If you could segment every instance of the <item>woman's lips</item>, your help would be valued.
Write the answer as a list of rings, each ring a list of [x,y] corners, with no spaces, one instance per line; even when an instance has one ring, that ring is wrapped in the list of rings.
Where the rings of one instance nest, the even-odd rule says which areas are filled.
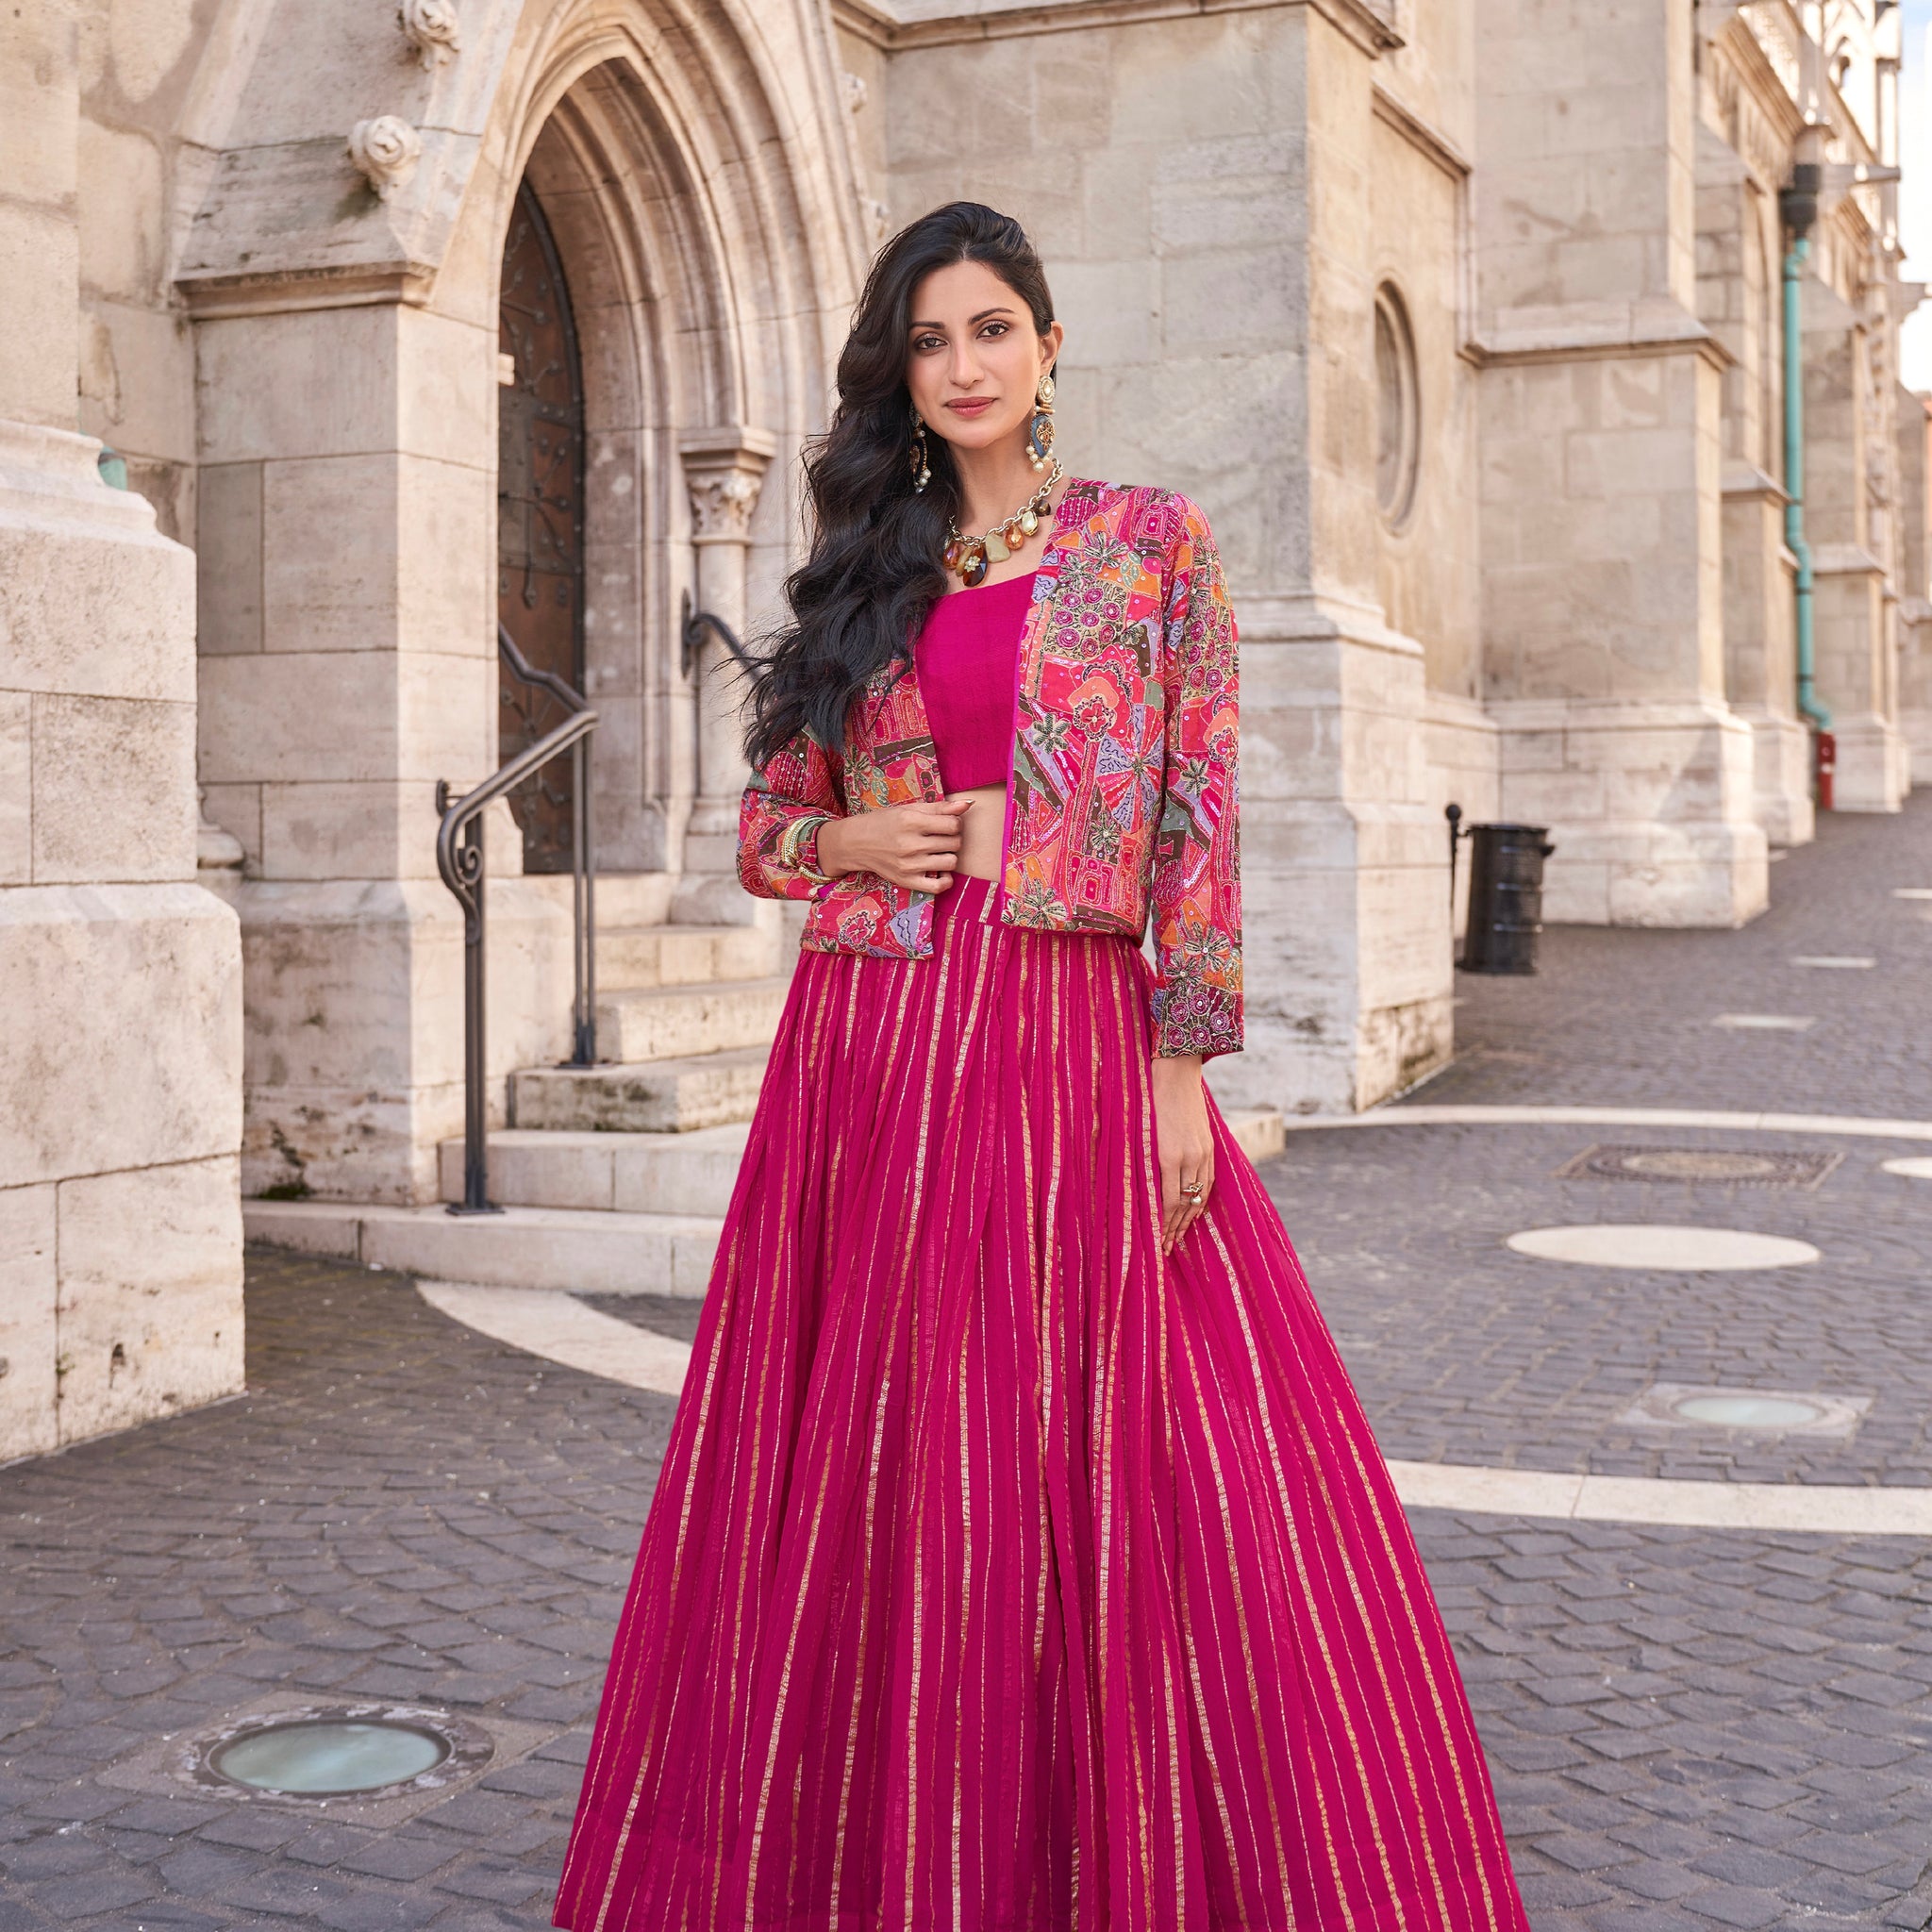
[[[962,416],[976,417],[992,407],[992,398],[963,398],[948,402],[945,406],[950,411]]]

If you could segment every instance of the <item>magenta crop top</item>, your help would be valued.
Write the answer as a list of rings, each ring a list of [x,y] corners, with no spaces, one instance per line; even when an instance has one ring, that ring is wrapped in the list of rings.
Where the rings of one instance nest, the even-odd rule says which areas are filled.
[[[914,665],[934,741],[942,783],[948,792],[1007,785],[1011,762],[1019,651],[1034,584],[1034,573],[991,585],[952,592],[936,603],[914,646]]]

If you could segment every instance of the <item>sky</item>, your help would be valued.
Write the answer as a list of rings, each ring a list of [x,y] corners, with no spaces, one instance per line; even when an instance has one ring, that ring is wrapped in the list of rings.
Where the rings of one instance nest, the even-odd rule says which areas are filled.
[[[1904,58],[1901,75],[1900,124],[1902,179],[1900,208],[1902,238],[1907,256],[1903,273],[1907,280],[1932,283],[1932,0],[1903,0]],[[1905,325],[1902,341],[1902,375],[1907,386],[1919,391],[1932,391],[1932,296]]]

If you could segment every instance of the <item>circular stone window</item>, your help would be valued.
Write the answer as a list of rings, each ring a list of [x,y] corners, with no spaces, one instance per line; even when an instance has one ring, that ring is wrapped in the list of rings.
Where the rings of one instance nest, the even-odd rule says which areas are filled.
[[[1377,405],[1376,492],[1384,521],[1393,529],[1405,524],[1413,506],[1419,464],[1420,434],[1419,386],[1415,347],[1406,305],[1393,284],[1386,281],[1376,290],[1374,313],[1374,350]]]
[[[375,1704],[269,1712],[239,1719],[195,1742],[186,1768],[195,1783],[228,1793],[298,1800],[369,1799],[433,1790],[482,1768],[493,1757],[493,1740],[477,1727],[437,1711]]]

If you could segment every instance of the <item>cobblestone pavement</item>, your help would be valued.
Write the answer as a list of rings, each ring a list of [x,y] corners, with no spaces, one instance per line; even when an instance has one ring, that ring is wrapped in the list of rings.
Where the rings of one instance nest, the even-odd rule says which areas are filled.
[[[250,1257],[250,1394],[202,1412],[0,1472],[0,1927],[542,1927],[605,1657],[673,1407],[668,1400],[550,1367],[443,1320],[399,1277],[262,1254]],[[1389,1126],[1300,1135],[1265,1173],[1391,1455],[1606,1473],[1932,1485],[1923,1408],[1932,1321],[1924,1300],[1932,1187],[1880,1173],[1890,1143],[1621,1128]],[[1696,1932],[1697,1927],[1926,1928],[1932,1909],[1932,1551],[1912,1540],[1688,1531],[1419,1511],[1413,1519],[1477,1709],[1536,1932]],[[1892,821],[1840,820],[1773,873],[1780,905],[1740,934],[1552,931],[1539,979],[1461,982],[1463,1058],[1416,1100],[1678,1106],[1932,1117],[1932,904],[1891,899],[1892,885],[1932,885],[1932,804]],[[507,1746],[489,1773],[401,1821],[190,1790],[156,1768],[154,1747],[273,1700],[430,1705],[479,1722]],[[1813,1267],[1727,1275],[1652,1275],[1535,1263],[1501,1246],[1519,1227],[1638,1218],[1794,1233],[1824,1251]],[[1858,1428],[1843,1441],[1634,1428],[1618,1418],[1656,1379],[1870,1395]],[[1557,1179],[1554,1173],[1591,1142],[1842,1152],[1846,1159],[1811,1191]],[[1730,1033],[1708,1023],[1723,1011],[1816,1017],[1805,1034]],[[690,1306],[640,1299],[597,1304],[689,1339]],[[1792,968],[1805,953],[1873,955],[1869,971]]]
[[[192,1928],[310,1924],[349,1931],[544,1926],[612,1627],[673,1412],[672,1401],[548,1367],[444,1320],[396,1276],[259,1254],[251,1257],[249,1396],[0,1474],[0,1932],[25,1927]],[[328,1704],[374,1699],[440,1708],[519,1734],[523,1754],[408,1821],[386,1829],[337,1821],[329,1807],[116,1789],[100,1773],[163,1733],[191,1734],[274,1691]]]
[[[1458,974],[1457,1061],[1414,1092],[1415,1101],[1759,1108],[1908,1118],[1932,1117],[1932,902],[1892,896],[1896,889],[1932,891],[1932,793],[1921,793],[1896,817],[1821,815],[1818,840],[1772,865],[1772,908],[1739,932],[1553,927],[1543,934],[1538,976],[1504,979]],[[1804,1033],[1727,1030],[1711,1024],[1726,1013],[1814,1019]],[[1871,958],[1869,969],[1800,967],[1799,958]]]

